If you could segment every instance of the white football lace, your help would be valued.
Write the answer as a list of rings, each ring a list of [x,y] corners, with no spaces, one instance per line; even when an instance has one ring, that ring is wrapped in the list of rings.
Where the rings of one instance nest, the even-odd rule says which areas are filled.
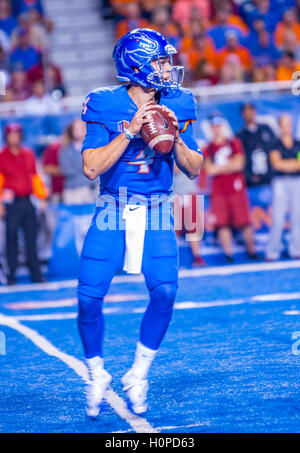
[[[150,115],[149,113],[148,118],[151,120],[149,124],[150,133],[153,134],[157,133],[157,131],[155,123],[153,120],[153,117],[151,113]]]

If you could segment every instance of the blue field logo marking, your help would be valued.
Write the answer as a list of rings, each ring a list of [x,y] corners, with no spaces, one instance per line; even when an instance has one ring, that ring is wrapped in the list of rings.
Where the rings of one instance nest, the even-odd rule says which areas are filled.
[[[6,355],[6,337],[4,333],[0,331],[0,356],[2,355]]]
[[[300,71],[295,71],[292,75],[292,81],[291,90],[293,95],[298,96],[300,95]]]

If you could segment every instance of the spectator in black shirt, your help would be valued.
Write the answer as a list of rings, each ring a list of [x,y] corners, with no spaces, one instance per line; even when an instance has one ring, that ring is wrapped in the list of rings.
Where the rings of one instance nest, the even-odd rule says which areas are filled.
[[[293,126],[291,117],[286,114],[281,116],[279,120],[280,138],[275,142],[270,154],[270,160],[274,173],[272,180],[273,202],[273,216],[268,246],[266,252],[266,259],[269,261],[277,260],[280,256],[282,247],[281,243],[282,235],[288,213],[290,221],[290,237],[288,251],[291,258],[296,259],[300,259],[300,141],[295,140],[293,136]]]
[[[275,139],[275,136],[269,125],[259,124],[257,122],[255,105],[248,103],[243,105],[241,110],[243,118],[245,122],[245,127],[237,134],[238,138],[242,141],[246,157],[245,173],[246,181],[248,187],[258,186],[270,184],[271,178],[271,169],[268,156],[270,148]]]

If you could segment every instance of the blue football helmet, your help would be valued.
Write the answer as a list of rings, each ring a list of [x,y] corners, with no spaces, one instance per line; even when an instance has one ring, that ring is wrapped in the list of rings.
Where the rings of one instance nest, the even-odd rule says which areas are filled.
[[[177,53],[175,47],[169,43],[165,37],[157,31],[145,28],[138,28],[124,35],[116,44],[114,48],[113,55],[117,71],[117,76],[120,81],[131,81],[147,88],[155,88],[166,93],[172,88],[179,88],[182,84],[184,76],[184,70],[183,66],[173,66],[173,60],[172,56]],[[167,71],[162,70],[160,58],[169,58],[171,69]],[[151,64],[152,60],[157,60],[159,65],[159,70],[156,70]],[[136,72],[135,68],[139,69]]]

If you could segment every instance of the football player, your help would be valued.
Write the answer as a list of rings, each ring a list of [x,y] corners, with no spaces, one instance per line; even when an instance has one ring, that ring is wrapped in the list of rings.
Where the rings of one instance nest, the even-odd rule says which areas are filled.
[[[123,36],[115,45],[113,56],[119,80],[128,82],[120,86],[96,89],[89,94],[84,101],[82,118],[86,123],[87,131],[82,150],[83,168],[84,174],[92,180],[101,175],[99,196],[96,211],[84,243],[81,259],[78,292],[79,307],[78,324],[90,377],[87,393],[87,414],[93,417],[98,415],[100,406],[112,378],[103,366],[103,339],[104,323],[102,310],[104,297],[107,293],[113,277],[124,261],[130,262],[130,253],[133,260],[141,253],[141,262],[128,271],[134,273],[143,272],[149,293],[150,301],[141,321],[140,334],[132,367],[122,378],[123,389],[127,392],[130,408],[137,414],[145,413],[147,407],[146,398],[148,387],[147,379],[148,371],[169,325],[178,284],[178,253],[170,203],[166,200],[172,191],[173,169],[174,159],[178,167],[191,179],[198,177],[202,164],[202,153],[193,137],[192,122],[196,120],[195,102],[191,92],[181,87],[183,76],[183,67],[173,66],[172,57],[177,51],[160,33],[149,29],[136,29]],[[168,113],[176,128],[176,136],[172,151],[167,154],[158,154],[147,147],[139,134],[143,125],[148,122],[155,104],[161,105]],[[160,215],[166,205],[170,221],[168,229],[160,226],[152,228],[152,219]],[[116,209],[117,221],[105,229],[102,224],[101,213]],[[128,224],[135,227],[133,245],[127,237]],[[119,226],[125,217],[127,222],[125,228]],[[146,213],[147,220],[142,221]]]

